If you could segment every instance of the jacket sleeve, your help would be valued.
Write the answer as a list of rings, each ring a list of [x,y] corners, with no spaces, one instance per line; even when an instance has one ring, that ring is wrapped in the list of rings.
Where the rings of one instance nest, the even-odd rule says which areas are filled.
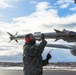
[[[38,52],[39,52],[41,55],[47,43],[47,41],[43,40],[37,47]]]
[[[47,65],[48,63],[49,65],[49,61],[46,59],[44,60],[43,61],[43,66]]]

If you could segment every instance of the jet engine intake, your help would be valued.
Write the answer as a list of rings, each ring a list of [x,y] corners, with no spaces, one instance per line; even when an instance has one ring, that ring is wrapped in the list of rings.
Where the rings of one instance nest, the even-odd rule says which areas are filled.
[[[72,49],[70,51],[72,55],[76,56],[76,50]]]

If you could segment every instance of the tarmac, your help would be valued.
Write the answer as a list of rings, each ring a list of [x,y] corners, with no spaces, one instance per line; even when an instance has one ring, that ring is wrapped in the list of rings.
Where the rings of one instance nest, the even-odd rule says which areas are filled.
[[[43,70],[43,75],[76,75],[76,71],[66,70]],[[16,70],[4,69],[0,69],[0,75],[23,75],[23,71],[21,70]]]

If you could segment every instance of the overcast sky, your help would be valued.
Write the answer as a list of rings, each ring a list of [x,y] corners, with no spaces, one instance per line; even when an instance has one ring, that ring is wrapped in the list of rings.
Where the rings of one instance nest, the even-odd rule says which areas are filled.
[[[0,0],[0,61],[22,61],[22,59],[23,47],[22,47],[25,41],[23,40],[19,40],[19,43],[17,43],[14,41],[13,41],[10,43],[8,43],[9,39],[9,35],[6,33],[8,32],[12,33],[14,35],[17,31],[19,35],[20,34],[24,34],[38,32],[55,32],[54,29],[58,29],[61,30],[65,29],[73,31],[76,31],[76,5],[73,0]],[[70,50],[59,49],[54,49],[51,53],[52,55],[52,59],[49,61],[56,62],[65,62],[69,61],[69,62],[73,61],[71,62],[76,62],[76,57],[71,54],[70,51]],[[46,55],[50,49],[53,49],[51,48],[45,48],[45,50],[43,54],[43,58],[47,57],[46,56]],[[59,44],[63,42],[64,44],[68,44],[68,43],[61,40],[57,42],[54,42],[54,40],[50,40],[50,43],[59,43]]]

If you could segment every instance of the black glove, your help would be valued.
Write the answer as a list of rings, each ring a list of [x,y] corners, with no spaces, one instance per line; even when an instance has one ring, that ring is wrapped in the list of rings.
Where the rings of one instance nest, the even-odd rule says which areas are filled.
[[[44,40],[44,34],[41,34],[41,38],[40,36],[41,40]]]
[[[51,54],[48,53],[47,56],[47,60],[48,60],[52,57]]]

